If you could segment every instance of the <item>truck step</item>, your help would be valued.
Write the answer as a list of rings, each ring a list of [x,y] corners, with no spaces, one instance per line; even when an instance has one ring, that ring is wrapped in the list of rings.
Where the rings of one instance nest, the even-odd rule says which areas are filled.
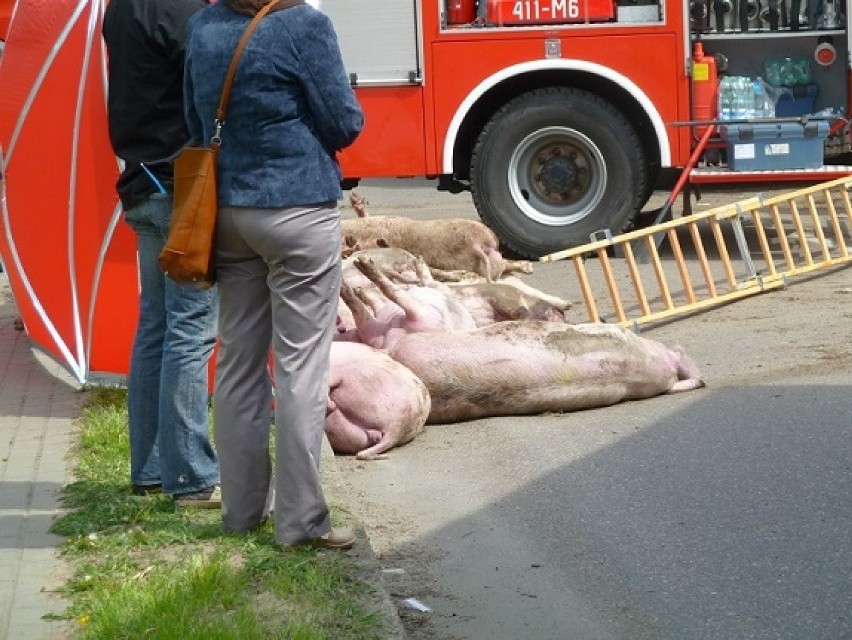
[[[696,184],[729,183],[738,182],[794,182],[825,181],[852,175],[852,165],[824,165],[818,168],[808,169],[791,169],[748,171],[733,171],[725,167],[698,167],[692,170],[689,175],[689,183]]]

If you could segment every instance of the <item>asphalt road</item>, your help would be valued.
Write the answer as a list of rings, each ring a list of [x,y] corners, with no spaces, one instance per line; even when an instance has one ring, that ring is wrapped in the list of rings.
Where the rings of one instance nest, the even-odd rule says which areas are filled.
[[[362,521],[383,568],[385,581],[411,639],[662,640],[689,639],[852,639],[852,346],[852,269],[846,268],[792,281],[787,287],[644,330],[643,336],[683,346],[698,364],[708,385],[706,389],[569,414],[487,419],[427,428],[423,435],[379,461],[338,460],[347,489],[342,504]],[[436,193],[425,181],[364,182],[358,190],[369,199],[371,212],[425,217],[475,216],[469,196]],[[548,292],[575,299],[564,263],[539,264],[527,282]],[[418,613],[402,603],[411,596],[431,609]],[[728,203],[753,192],[720,195]]]

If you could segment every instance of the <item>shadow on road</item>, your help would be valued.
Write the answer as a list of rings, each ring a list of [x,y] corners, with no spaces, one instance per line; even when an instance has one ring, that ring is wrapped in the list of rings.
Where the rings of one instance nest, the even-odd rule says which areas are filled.
[[[713,390],[694,396],[695,402],[624,439],[561,467],[470,516],[441,527],[401,553],[413,557],[426,546],[447,552],[431,568],[438,579],[433,596],[435,610],[422,637],[651,640],[852,638],[852,499],[852,442],[849,437],[852,397],[848,386],[759,386]]]

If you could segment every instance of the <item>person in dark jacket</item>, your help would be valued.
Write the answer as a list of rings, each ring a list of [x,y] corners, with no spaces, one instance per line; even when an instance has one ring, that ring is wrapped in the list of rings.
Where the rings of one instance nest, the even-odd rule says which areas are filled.
[[[186,24],[190,17],[208,4],[200,0],[111,0],[105,10],[102,31],[108,54],[108,121],[111,144],[123,167],[116,186],[126,221],[137,235],[140,298],[139,319],[132,349],[128,386],[131,476],[134,494],[143,494],[160,491],[173,495],[177,506],[216,507],[221,505],[218,460],[209,438],[208,411],[208,364],[215,342],[216,294],[179,285],[166,278],[156,262],[166,240],[171,217],[173,158],[189,139],[184,117],[183,78]]]
[[[260,525],[267,513],[267,498],[272,495],[277,542],[286,545],[309,543],[326,548],[351,548],[356,538],[349,528],[332,528],[319,476],[319,460],[327,404],[330,349],[336,318],[341,275],[339,209],[341,172],[335,153],[353,143],[363,126],[363,114],[348,81],[331,21],[311,6],[301,3],[287,8],[284,3],[262,19],[239,61],[222,132],[219,158],[216,269],[220,300],[219,337],[214,396],[214,433],[221,466],[223,526],[230,531],[248,531]],[[187,122],[192,139],[206,144],[214,134],[217,107],[226,72],[238,42],[250,20],[269,0],[220,0],[192,17],[189,24],[184,84]],[[273,472],[270,451],[270,390],[274,380],[275,463]],[[267,368],[270,347],[273,355],[273,382]]]

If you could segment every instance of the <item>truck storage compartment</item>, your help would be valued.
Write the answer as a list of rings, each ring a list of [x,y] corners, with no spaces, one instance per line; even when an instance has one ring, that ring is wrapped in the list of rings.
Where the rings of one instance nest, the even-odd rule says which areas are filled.
[[[788,169],[812,169],[822,166],[824,143],[829,128],[827,121],[812,121],[805,123],[785,123],[721,125],[719,129],[720,135],[726,144],[727,160],[729,168],[734,171],[758,171]]]

